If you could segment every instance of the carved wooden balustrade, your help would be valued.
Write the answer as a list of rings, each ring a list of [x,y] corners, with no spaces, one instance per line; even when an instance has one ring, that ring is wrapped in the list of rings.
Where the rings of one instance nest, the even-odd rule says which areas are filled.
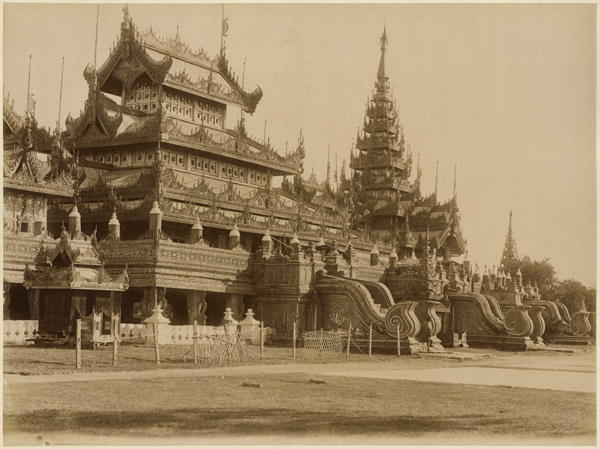
[[[251,268],[250,253],[240,250],[229,250],[200,245],[177,243],[164,240],[148,240],[116,241],[107,240],[99,243],[99,248],[106,262],[109,271],[127,265],[131,286],[138,287],[158,285],[162,287],[248,294],[254,294],[250,273]]]

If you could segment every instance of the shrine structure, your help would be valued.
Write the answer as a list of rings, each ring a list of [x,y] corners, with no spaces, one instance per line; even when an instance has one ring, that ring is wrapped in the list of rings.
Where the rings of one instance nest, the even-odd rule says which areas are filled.
[[[195,321],[204,326],[220,326],[227,309],[229,323],[241,319],[248,308],[280,339],[290,339],[294,322],[302,330],[352,328],[360,335],[371,326],[381,339],[401,340],[401,352],[409,353],[467,344],[492,345],[510,349],[528,349],[540,344],[545,315],[516,301],[500,303],[493,295],[513,284],[476,272],[466,257],[466,240],[462,237],[456,192],[447,202],[438,202],[437,193],[422,197],[419,166],[411,182],[412,154],[406,143],[385,69],[388,36],[383,30],[375,88],[351,157],[352,174],[346,179],[345,170],[331,184],[329,162],[325,182],[304,175],[305,142],[301,131],[294,149],[282,155],[267,138],[257,139],[247,133],[244,114],[253,114],[264,94],[259,86],[248,92],[231,71],[224,48],[213,58],[203,50],[194,51],[177,37],[171,39],[159,38],[152,29],[140,33],[125,6],[118,40],[101,66],[88,65],[83,73],[88,86],[88,96],[80,115],[66,118],[66,131],[51,133],[37,127],[32,109],[21,119],[4,98],[4,297],[5,329],[23,329],[10,323],[28,322],[27,332],[48,339],[70,339],[74,318],[101,314],[103,335],[110,336],[109,316],[117,314],[124,330],[162,312],[162,325],[187,332]],[[241,118],[229,129],[226,119],[239,109]],[[90,336],[96,342],[102,332]]]

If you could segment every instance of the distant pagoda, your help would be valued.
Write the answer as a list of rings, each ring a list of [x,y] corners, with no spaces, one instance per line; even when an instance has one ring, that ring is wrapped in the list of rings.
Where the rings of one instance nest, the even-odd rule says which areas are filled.
[[[501,260],[501,266],[504,270],[508,270],[514,267],[519,258],[518,257],[516,242],[513,236],[512,227],[512,209],[509,214],[509,220],[508,229]]]

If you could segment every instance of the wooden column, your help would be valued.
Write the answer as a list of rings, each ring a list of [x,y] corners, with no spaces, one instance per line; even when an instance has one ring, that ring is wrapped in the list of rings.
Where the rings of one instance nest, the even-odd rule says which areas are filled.
[[[243,313],[244,313],[243,306],[243,295],[239,294],[227,294],[225,308],[230,307],[233,314],[233,318],[238,321],[240,321],[244,318]]]
[[[207,306],[206,299],[206,291],[186,290],[187,301],[188,319],[188,324],[192,324],[196,321],[203,326],[206,322],[206,312]]]

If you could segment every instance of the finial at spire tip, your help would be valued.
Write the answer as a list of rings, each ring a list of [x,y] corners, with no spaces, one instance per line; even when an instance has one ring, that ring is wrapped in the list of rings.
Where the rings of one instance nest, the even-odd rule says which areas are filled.
[[[384,26],[383,33],[380,39],[381,49],[381,51],[385,51],[387,46],[388,41],[387,38],[386,27],[384,23]]]

